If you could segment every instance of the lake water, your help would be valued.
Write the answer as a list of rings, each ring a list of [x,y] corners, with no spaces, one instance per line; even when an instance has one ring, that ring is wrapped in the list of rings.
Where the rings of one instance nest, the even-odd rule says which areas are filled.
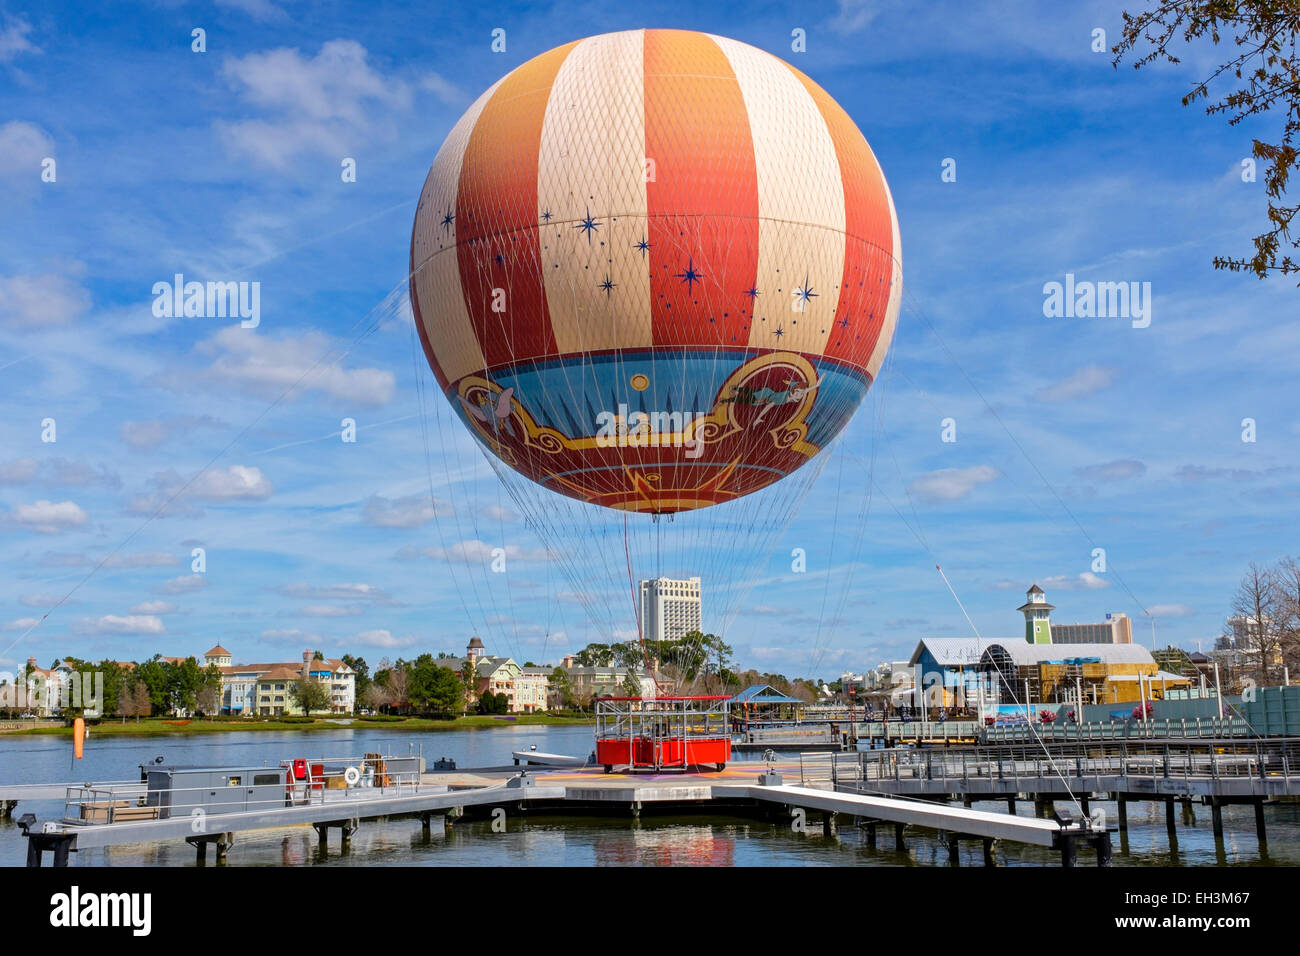
[[[327,853],[319,854],[315,831],[305,826],[238,834],[228,860],[231,866],[338,865],[469,866],[476,865],[686,865],[735,866],[844,865],[885,866],[946,865],[946,849],[924,830],[909,834],[906,854],[893,851],[891,829],[881,828],[877,851],[866,848],[864,833],[845,824],[836,838],[823,838],[819,823],[798,834],[787,825],[727,816],[559,817],[532,813],[508,819],[506,833],[493,833],[490,821],[461,821],[424,839],[417,818],[363,821],[347,854],[340,851],[335,830]],[[419,733],[352,728],[304,733],[288,731],[143,738],[90,737],[83,760],[73,763],[69,738],[0,735],[0,784],[138,779],[138,765],[161,755],[166,763],[259,766],[298,756],[354,757],[367,751],[423,753],[430,765],[440,757],[452,757],[461,768],[509,764],[511,752],[534,745],[543,752],[585,755],[593,748],[590,727],[507,726]],[[1221,851],[1215,847],[1208,808],[1197,806],[1195,824],[1178,823],[1179,854],[1170,854],[1161,804],[1129,803],[1126,845],[1115,834],[1115,866],[1300,865],[1300,806],[1293,804],[1267,807],[1268,855],[1260,856],[1251,807],[1225,808],[1226,837]],[[72,865],[195,866],[195,851],[183,842],[130,845],[75,853]],[[997,851],[999,865],[1057,865],[1059,857],[1049,851],[1002,843]],[[27,844],[13,821],[0,821],[0,866],[24,865]],[[21,803],[17,813],[32,812],[42,819],[62,817],[62,801]],[[962,865],[982,865],[982,847],[977,841],[962,845]],[[1115,805],[1093,802],[1115,820]],[[1091,853],[1080,851],[1080,865],[1091,865]],[[987,803],[980,808],[999,809],[1006,805]]]

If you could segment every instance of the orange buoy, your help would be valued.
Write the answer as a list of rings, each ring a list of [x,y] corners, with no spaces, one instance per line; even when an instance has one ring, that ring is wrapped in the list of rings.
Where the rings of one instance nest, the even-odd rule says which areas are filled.
[[[73,728],[74,746],[74,754],[77,759],[82,759],[84,750],[84,743],[86,735],[86,724],[83,718],[79,717],[74,720]]]

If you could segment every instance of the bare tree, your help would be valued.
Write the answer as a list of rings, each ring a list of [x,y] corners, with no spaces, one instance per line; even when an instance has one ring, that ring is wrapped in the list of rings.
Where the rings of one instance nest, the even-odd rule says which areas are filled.
[[[1235,616],[1229,622],[1235,634],[1239,635],[1238,650],[1242,650],[1242,642],[1251,656],[1256,658],[1256,669],[1261,687],[1270,683],[1271,666],[1279,650],[1277,627],[1279,589],[1273,572],[1252,562],[1234,597],[1232,607]]]
[[[1277,591],[1277,631],[1283,662],[1290,672],[1300,673],[1300,563],[1295,558],[1289,557],[1282,560],[1274,571],[1274,575]]]
[[[388,671],[387,676],[386,687],[389,697],[388,704],[392,707],[402,709],[409,705],[408,674],[405,667],[395,666]]]
[[[1250,272],[1262,278],[1271,273],[1284,274],[1300,272],[1300,263],[1291,250],[1300,249],[1300,238],[1292,235],[1291,225],[1300,207],[1284,203],[1289,176],[1300,166],[1300,81],[1300,58],[1297,54],[1297,35],[1300,31],[1300,5],[1293,0],[1151,0],[1150,9],[1134,15],[1124,12],[1122,40],[1113,48],[1115,66],[1129,53],[1137,69],[1159,60],[1178,64],[1177,46],[1207,39],[1216,45],[1229,36],[1235,49],[1227,49],[1223,62],[1211,75],[1195,83],[1182,99],[1183,106],[1204,100],[1207,113],[1226,116],[1233,127],[1247,120],[1272,116],[1282,127],[1276,142],[1253,139],[1253,157],[1265,163],[1268,230],[1254,238],[1255,255],[1248,257],[1215,257],[1214,268]],[[1237,88],[1221,92],[1216,103],[1210,101],[1209,85],[1222,82]],[[1253,158],[1250,167],[1253,181]]]
[[[382,708],[391,704],[393,699],[391,694],[387,687],[378,683],[372,683],[363,694],[363,703],[366,708],[377,712]]]
[[[220,688],[207,683],[196,695],[196,710],[204,716],[210,717],[219,713],[221,706],[221,693]]]

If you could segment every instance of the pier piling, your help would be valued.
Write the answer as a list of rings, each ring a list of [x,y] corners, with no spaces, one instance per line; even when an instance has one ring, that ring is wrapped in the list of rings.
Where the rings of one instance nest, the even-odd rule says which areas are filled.
[[[1255,819],[1258,842],[1262,852],[1266,845],[1267,841],[1266,834],[1264,808],[1264,802],[1262,799],[1255,802]]]
[[[994,849],[996,841],[991,838],[983,838],[983,850],[984,864],[987,868],[996,866],[996,862],[994,854]]]

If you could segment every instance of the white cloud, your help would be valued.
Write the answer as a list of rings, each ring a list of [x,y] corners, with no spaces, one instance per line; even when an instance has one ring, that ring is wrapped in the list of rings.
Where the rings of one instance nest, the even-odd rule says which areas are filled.
[[[146,601],[136,605],[129,610],[132,615],[160,615],[173,613],[177,610],[177,606],[172,603],[164,601]]]
[[[1138,460],[1128,459],[1121,459],[1077,468],[1075,472],[1078,476],[1087,480],[1105,481],[1122,480],[1141,476],[1147,472],[1146,464]]]
[[[152,615],[131,615],[126,616],[106,615],[96,619],[83,619],[77,628],[85,633],[100,634],[158,635],[165,633],[165,628],[160,618]]]
[[[320,642],[320,636],[300,629],[269,629],[261,632],[260,636],[265,639],[276,641],[297,643],[308,642]]]
[[[41,463],[29,457],[0,463],[0,484],[21,484],[38,481],[46,485],[81,486],[101,485],[114,488],[121,486],[120,478],[105,466],[96,467],[62,458],[54,458]]]
[[[40,128],[30,123],[15,120],[0,125],[0,178],[28,179],[30,184],[38,185],[42,169],[41,163],[45,158],[54,156],[54,141]]]
[[[467,98],[463,91],[447,79],[435,73],[429,73],[420,79],[420,89],[433,93],[439,100],[448,105],[456,105],[462,103]]]
[[[370,646],[384,648],[400,648],[412,646],[418,642],[418,638],[411,636],[403,638],[395,638],[388,629],[376,629],[362,632],[355,635],[349,640],[352,645]]]
[[[83,315],[91,306],[90,296],[77,280],[67,274],[0,276],[0,324],[19,329],[35,329],[67,325]],[[70,271],[80,271],[77,263]]]
[[[1034,393],[1034,399],[1043,402],[1061,402],[1086,397],[1110,386],[1119,374],[1117,368],[1089,364],[1064,379],[1054,384],[1040,389]]]
[[[506,522],[512,522],[518,520],[518,514],[511,509],[496,505],[491,505],[483,510],[483,516],[490,520]]]
[[[256,20],[267,21],[282,20],[287,17],[286,12],[269,0],[216,0],[217,6],[241,11]]]
[[[300,613],[306,616],[327,618],[353,616],[363,614],[363,608],[353,605],[311,605],[301,609]]]
[[[104,568],[122,568],[129,569],[153,567],[167,567],[181,564],[181,558],[177,555],[164,552],[139,552],[127,554],[114,554],[104,561]]]
[[[910,484],[908,490],[910,494],[925,501],[936,502],[954,501],[965,497],[973,491],[977,486],[994,481],[999,477],[999,472],[991,466],[982,465],[963,469],[941,469],[919,477]]]
[[[1041,582],[1044,589],[1071,590],[1088,590],[1103,589],[1110,586],[1109,582],[1102,577],[1090,571],[1085,571],[1074,577],[1062,575],[1048,577]]]
[[[190,575],[183,575],[169,580],[163,584],[158,589],[160,593],[171,595],[192,592],[207,587],[209,583],[203,574],[192,574]]]
[[[270,117],[217,123],[217,130],[233,151],[244,153],[273,168],[288,169],[300,154],[323,154],[335,158],[348,155],[377,136],[388,137],[396,131],[383,123],[384,116],[408,110],[412,101],[411,89],[403,81],[382,75],[369,65],[365,47],[353,40],[337,39],[325,43],[314,57],[304,57],[297,49],[281,48],[226,60],[221,71],[246,101],[267,111]]]
[[[494,550],[501,548],[507,561],[513,560],[526,561],[545,561],[549,557],[545,549],[522,549],[515,545],[493,545],[477,539],[468,539],[454,544],[449,547],[428,547],[417,550],[419,555],[437,560],[445,560],[469,564],[491,562],[494,558]],[[398,556],[405,558],[413,555],[409,549],[403,549]]]
[[[211,468],[189,481],[174,471],[157,473],[151,481],[155,489],[148,493],[132,496],[127,503],[128,511],[134,514],[153,514],[160,511],[164,515],[193,514],[195,510],[188,502],[199,501],[216,503],[239,500],[264,500],[272,494],[273,486],[257,467],[233,465],[225,468]]]
[[[5,624],[3,630],[8,631],[25,631],[39,623],[39,618],[20,618]]]
[[[87,513],[73,501],[53,502],[43,499],[27,505],[18,505],[9,515],[15,523],[29,530],[44,534],[55,534],[75,528],[83,527],[87,522]]]
[[[385,604],[391,600],[386,591],[367,584],[350,583],[322,586],[316,586],[301,582],[295,582],[278,588],[279,592],[289,597],[305,599],[330,599],[369,600]]]
[[[32,29],[31,24],[25,19],[20,17],[8,21],[5,26],[0,32],[0,63],[10,62],[22,53],[41,53],[42,51],[27,39]]]
[[[827,24],[833,30],[844,33],[856,33],[872,25],[882,13],[880,0],[838,0],[836,14]]]
[[[221,427],[221,423],[207,415],[198,417],[185,417],[168,420],[125,421],[121,427],[120,436],[124,443],[137,450],[151,450],[178,436],[185,435],[200,427]]]
[[[34,480],[38,472],[39,464],[35,459],[27,458],[22,458],[0,463],[0,484],[23,484]]]
[[[392,528],[413,528],[426,524],[434,519],[439,513],[444,513],[443,503],[430,498],[428,494],[417,494],[406,497],[391,499],[376,495],[367,500],[363,509],[363,518],[366,523],[379,527]]]
[[[309,391],[319,391],[338,399],[371,407],[384,405],[393,397],[396,376],[390,371],[377,368],[346,368],[323,360],[337,353],[326,337],[316,332],[274,339],[237,326],[230,326],[219,331],[199,346],[199,352],[212,356],[212,363],[204,374],[208,377],[237,386],[261,397],[276,398],[292,387],[288,398],[295,399]],[[172,380],[182,388],[191,382],[175,376]]]
[[[211,469],[201,474],[184,492],[187,496],[207,501],[221,501],[235,499],[261,500],[269,497],[274,488],[257,467],[234,465],[223,469]]]
[[[1191,617],[1195,615],[1195,610],[1186,604],[1159,604],[1146,609],[1149,615],[1154,618],[1162,619]]]

